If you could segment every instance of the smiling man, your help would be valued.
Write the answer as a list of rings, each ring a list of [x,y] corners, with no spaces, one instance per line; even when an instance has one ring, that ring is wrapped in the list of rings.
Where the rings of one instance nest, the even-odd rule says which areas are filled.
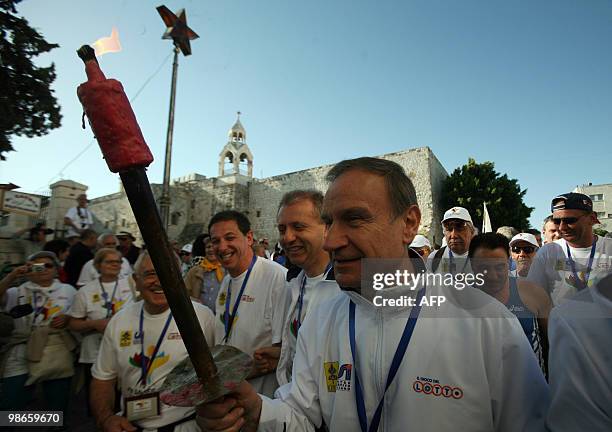
[[[361,158],[339,162],[328,174],[329,188],[325,196],[323,218],[327,227],[324,249],[331,253],[337,282],[344,292],[323,304],[308,315],[298,333],[292,381],[279,389],[278,400],[260,396],[246,381],[239,385],[232,396],[198,407],[198,423],[206,431],[313,431],[326,425],[330,431],[486,431],[541,431],[548,399],[546,384],[528,343],[516,319],[500,304],[478,290],[467,288],[460,293],[471,304],[479,303],[490,318],[476,318],[473,313],[449,302],[439,307],[375,307],[371,297],[372,282],[362,272],[363,259],[392,259],[397,268],[412,274],[425,271],[422,259],[407,247],[418,232],[421,217],[414,188],[401,166],[391,161],[373,158]],[[381,295],[391,299],[404,295],[423,298],[444,292],[440,286],[424,286],[422,280],[418,286],[398,286],[383,288]]]
[[[338,295],[340,290],[334,279],[329,253],[323,249],[325,230],[325,224],[321,217],[323,205],[323,193],[313,190],[295,190],[284,195],[280,202],[277,217],[277,225],[280,243],[291,262],[302,271],[291,271],[287,272],[287,288],[290,293],[290,303],[287,309],[288,317],[284,325],[282,340],[282,349],[280,350],[277,371],[277,379],[280,386],[290,382],[298,332],[307,315],[321,303]],[[267,348],[266,353],[271,353],[273,349]]]
[[[135,263],[134,280],[143,300],[127,305],[112,318],[106,327],[97,360],[92,370],[93,379],[91,385],[91,408],[100,430],[107,432],[146,430],[164,430],[180,432],[200,431],[193,420],[194,408],[188,407],[168,406],[159,400],[159,390],[168,375],[188,355],[149,255],[145,250]],[[194,302],[193,306],[209,347],[214,345],[214,316],[207,307]],[[121,383],[121,411],[118,415],[114,413],[115,386],[117,382]]]
[[[603,278],[612,271],[612,239],[596,236],[593,231],[593,227],[598,221],[593,209],[592,200],[586,195],[578,193],[566,193],[553,198],[551,204],[552,220],[558,227],[559,234],[562,238],[546,244],[539,250],[531,266],[528,276],[529,280],[545,288],[550,294],[554,304],[558,305],[585,288],[590,287],[599,279]]]
[[[221,284],[216,305],[216,340],[221,343],[233,346],[252,356],[258,348],[280,345],[288,292],[285,286],[286,269],[273,261],[255,256],[253,249],[253,236],[249,219],[242,213],[232,210],[226,210],[213,215],[208,227],[214,251],[227,273]],[[256,359],[254,368],[249,377],[249,381],[260,393],[272,396],[278,385],[274,370],[269,367],[267,362],[260,362]]]

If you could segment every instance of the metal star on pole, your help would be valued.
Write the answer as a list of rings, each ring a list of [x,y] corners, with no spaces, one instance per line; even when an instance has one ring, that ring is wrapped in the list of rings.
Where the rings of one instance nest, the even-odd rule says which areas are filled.
[[[166,31],[162,37],[164,39],[173,39],[174,43],[185,56],[191,55],[190,41],[199,38],[199,37],[192,29],[188,27],[187,22],[185,9],[181,9],[175,14],[169,10],[166,6],[163,5],[156,8],[167,28]]]
[[[164,166],[164,175],[161,196],[159,200],[160,214],[164,228],[168,229],[170,205],[170,180],[171,160],[175,105],[178,64],[178,53],[181,52],[186,56],[191,55],[190,41],[199,37],[196,33],[187,26],[186,14],[184,9],[179,10],[177,15],[170,11],[167,7],[162,5],[156,8],[167,28],[161,39],[172,39],[174,46],[173,50],[174,54],[168,125],[166,143],[166,148]]]

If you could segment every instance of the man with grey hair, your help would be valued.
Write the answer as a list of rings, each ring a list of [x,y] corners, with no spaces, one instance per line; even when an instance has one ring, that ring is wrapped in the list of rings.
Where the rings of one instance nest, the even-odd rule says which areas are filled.
[[[429,270],[433,272],[448,273],[470,273],[471,271],[469,264],[468,253],[471,240],[476,234],[471,217],[467,209],[460,207],[453,207],[446,211],[442,220],[442,226],[446,242],[446,246],[444,246],[434,253],[429,255],[427,265]]]
[[[96,362],[92,369],[91,408],[99,428],[106,432],[144,430],[185,432],[200,431],[194,421],[195,411],[193,407],[168,406],[159,400],[159,389],[172,369],[189,356],[173,317],[149,254],[145,251],[136,262],[134,276],[142,300],[126,306],[111,319],[107,326]],[[193,306],[209,346],[214,345],[214,316],[208,307],[194,302]],[[121,413],[114,414],[115,384],[121,382]]]
[[[401,166],[391,161],[373,158],[361,158],[340,162],[327,174],[330,185],[325,196],[322,218],[327,226],[323,249],[331,253],[336,280],[343,292],[311,312],[302,324],[298,335],[291,383],[278,389],[279,398],[274,400],[258,395],[246,381],[237,385],[234,392],[223,399],[198,407],[198,422],[204,430],[312,431],[325,425],[332,431],[446,431],[450,430],[541,431],[548,400],[547,386],[535,358],[518,322],[505,307],[478,290],[467,288],[459,293],[471,305],[478,303],[481,316],[452,302],[425,308],[422,300],[445,292],[441,286],[425,285],[424,278],[411,285],[396,284],[375,292],[367,274],[371,260],[414,276],[425,271],[422,259],[408,247],[417,233],[421,217],[413,185]],[[413,299],[414,305],[380,306],[375,302],[378,295],[384,300]]]
[[[94,265],[94,258],[85,263],[80,273],[77,283],[77,287],[81,287],[98,278],[99,274]],[[112,233],[103,233],[97,238],[98,249],[107,248],[117,249],[118,245],[117,237]],[[129,277],[132,273],[132,267],[125,257],[122,257],[122,263],[119,278],[121,279]]]
[[[559,230],[559,226],[554,222],[552,214],[545,218],[542,230],[543,240],[543,244],[551,243],[561,238]]]
[[[291,381],[292,369],[299,329],[308,315],[322,303],[338,295],[340,290],[334,279],[332,266],[329,253],[323,249],[325,230],[325,224],[321,217],[323,202],[323,194],[315,190],[295,190],[285,194],[282,198],[277,211],[277,225],[280,243],[292,264],[296,265],[287,272],[287,289],[290,293],[287,297],[289,303],[285,308],[287,316],[282,333],[282,347],[267,347],[256,350],[254,354],[256,361],[260,358],[269,362],[271,368],[278,362],[276,373],[278,382],[281,386]]]

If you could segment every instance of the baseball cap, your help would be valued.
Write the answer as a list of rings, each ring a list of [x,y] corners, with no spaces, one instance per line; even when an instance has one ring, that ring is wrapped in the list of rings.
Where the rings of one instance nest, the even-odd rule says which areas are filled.
[[[416,235],[410,245],[411,248],[418,248],[427,247],[431,248],[431,245],[429,241],[425,236],[421,235]]]
[[[472,219],[467,209],[460,207],[452,207],[444,213],[444,218],[443,216],[442,222],[451,219],[457,219],[466,221],[472,223]]]
[[[181,248],[181,252],[193,253],[192,252],[192,245],[191,243],[187,243]]]
[[[593,212],[593,205],[592,201],[590,197],[584,194],[572,192],[559,195],[552,199],[551,206],[551,211],[553,212],[559,210],[568,210],[572,209],[579,210],[583,210],[589,212]]]
[[[509,244],[511,247],[515,244],[520,241],[524,241],[536,247],[539,247],[537,240],[533,234],[527,233],[519,233],[512,238]]]

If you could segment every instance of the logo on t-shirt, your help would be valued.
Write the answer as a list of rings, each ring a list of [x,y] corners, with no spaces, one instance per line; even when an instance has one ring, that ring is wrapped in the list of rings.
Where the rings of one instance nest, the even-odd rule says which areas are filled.
[[[417,378],[413,384],[413,390],[417,393],[438,397],[461,399],[463,396],[463,391],[460,387],[456,387],[441,384],[439,380],[426,377],[417,376]]]
[[[157,353],[153,359],[150,359],[155,349],[154,345],[150,345],[147,349],[144,358],[139,351],[129,358],[129,364],[140,369],[144,367],[146,368],[150,368],[147,377],[147,384],[150,384],[152,379],[153,371],[158,368],[167,363],[170,359],[170,355],[166,354],[162,351]],[[150,361],[153,363],[149,366]]]
[[[120,333],[120,347],[127,347],[131,345],[132,343],[132,330],[122,330]]]
[[[101,301],[101,297],[100,297],[99,293],[94,293],[92,296],[92,302],[95,303],[99,302]]]
[[[226,297],[227,297],[225,292],[221,292],[223,293],[220,293],[218,301],[220,303],[218,304],[224,306],[226,301]]]
[[[352,364],[345,364],[339,365],[339,362],[335,361],[336,362],[325,362],[323,366],[326,379],[326,383],[328,392],[345,391],[351,391],[351,382]]]

